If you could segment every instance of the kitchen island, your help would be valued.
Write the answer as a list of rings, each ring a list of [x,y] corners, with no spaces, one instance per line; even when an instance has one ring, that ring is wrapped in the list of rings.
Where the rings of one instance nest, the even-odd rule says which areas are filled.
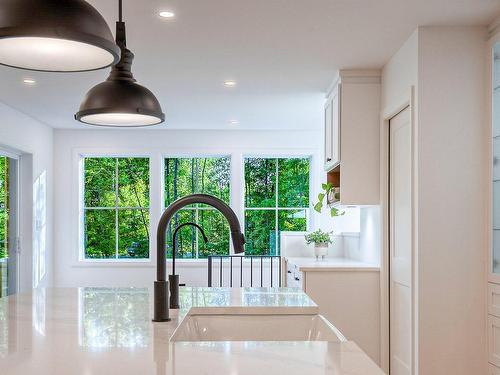
[[[48,288],[0,299],[0,369],[2,375],[48,374],[53,375],[72,374],[79,375],[108,374],[183,374],[249,374],[350,374],[379,375],[384,374],[354,342],[298,341],[257,341],[171,342],[170,338],[176,328],[188,314],[316,314],[319,308],[301,291],[291,288],[180,288],[180,310],[171,310],[172,321],[165,323],[152,323],[152,290],[136,288]]]

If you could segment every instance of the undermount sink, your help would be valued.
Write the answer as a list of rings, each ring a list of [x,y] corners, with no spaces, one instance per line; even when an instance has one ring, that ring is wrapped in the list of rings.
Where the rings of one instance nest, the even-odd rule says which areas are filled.
[[[342,342],[346,340],[339,330],[329,322],[321,315],[225,315],[188,315],[173,333],[171,340],[175,342],[184,341],[319,341]]]

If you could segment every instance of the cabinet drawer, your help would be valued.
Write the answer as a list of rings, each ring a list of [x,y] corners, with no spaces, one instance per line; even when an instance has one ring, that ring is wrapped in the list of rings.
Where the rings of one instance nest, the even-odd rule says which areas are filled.
[[[500,318],[500,285],[492,283],[488,283],[488,313],[492,315]]]
[[[296,286],[297,287],[302,288],[303,282],[302,284],[302,280],[303,276],[302,277],[302,272],[296,271],[295,271],[293,275],[294,282]]]
[[[489,362],[495,365],[500,367],[500,318],[490,315],[488,317],[488,344]]]
[[[287,261],[285,269],[286,269],[286,286],[289,287],[295,288],[299,288],[303,289],[303,274],[296,265]]]
[[[302,286],[302,281],[300,279],[298,280],[295,278],[291,279],[290,279],[289,283],[287,283],[287,287],[303,289]]]
[[[302,272],[298,271],[298,269],[295,265],[288,263],[287,262],[286,279],[286,286],[289,287],[296,288],[300,288],[304,287],[302,282],[303,276]]]

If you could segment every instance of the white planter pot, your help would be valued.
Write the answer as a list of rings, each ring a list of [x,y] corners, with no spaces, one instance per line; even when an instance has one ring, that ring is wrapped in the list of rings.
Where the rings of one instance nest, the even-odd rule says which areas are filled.
[[[328,253],[328,243],[317,243],[319,244],[315,244],[314,251],[314,252],[316,259],[319,259],[320,256],[323,260]]]

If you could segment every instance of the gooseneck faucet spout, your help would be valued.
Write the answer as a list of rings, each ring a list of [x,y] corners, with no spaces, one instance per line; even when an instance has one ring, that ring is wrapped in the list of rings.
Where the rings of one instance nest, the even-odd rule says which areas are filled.
[[[181,229],[186,226],[190,226],[194,227],[198,229],[202,235],[204,242],[207,243],[208,239],[204,231],[198,224],[190,222],[185,223],[181,224],[174,230],[172,238],[173,245],[172,250],[172,274],[169,275],[170,297],[170,309],[179,309],[179,275],[176,275],[175,270],[175,262],[177,254],[177,235],[180,230]]]
[[[188,205],[198,203],[210,205],[221,212],[229,223],[232,241],[235,253],[243,253],[245,240],[241,230],[239,221],[233,210],[223,201],[215,197],[204,194],[194,194],[179,199],[170,205],[163,213],[158,224],[157,231],[157,279],[154,284],[154,314],[153,321],[158,322],[162,322],[169,321],[168,290],[169,292],[168,282],[166,279],[166,255],[165,251],[166,239],[166,230],[170,221],[177,211]]]

